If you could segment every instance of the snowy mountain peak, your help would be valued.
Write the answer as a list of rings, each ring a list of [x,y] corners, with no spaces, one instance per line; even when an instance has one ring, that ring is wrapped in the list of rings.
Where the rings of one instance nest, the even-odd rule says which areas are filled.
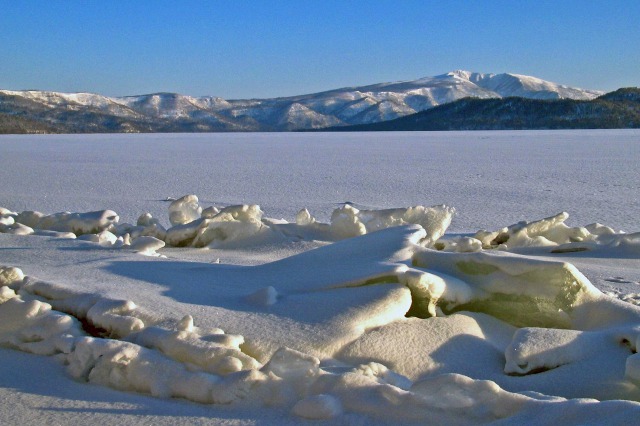
[[[494,76],[494,74],[485,74],[474,72],[463,70],[457,70],[449,72],[443,75],[443,77],[451,77],[472,82],[476,82],[480,80]]]
[[[455,70],[445,74],[448,76],[456,77],[465,79],[469,80],[470,77],[473,73],[469,71],[461,70]]]
[[[128,131],[158,127],[158,120],[167,120],[161,129],[170,129],[176,126],[187,131],[194,128],[198,131],[238,131],[291,130],[373,123],[397,118],[467,97],[485,98],[520,97],[542,99],[557,99],[562,98],[589,100],[603,94],[598,91],[578,89],[519,74],[487,74],[464,70],[455,70],[445,74],[408,81],[391,82],[332,90],[313,94],[269,99],[227,100],[213,96],[194,97],[173,93],[160,93],[112,98],[90,93],[63,93],[40,91],[0,91],[0,104],[6,110],[28,108],[14,99],[23,99],[50,111],[56,118],[46,119],[47,123],[70,119],[64,111],[89,111],[94,114],[114,116],[112,122]],[[136,120],[124,124],[123,120]]]

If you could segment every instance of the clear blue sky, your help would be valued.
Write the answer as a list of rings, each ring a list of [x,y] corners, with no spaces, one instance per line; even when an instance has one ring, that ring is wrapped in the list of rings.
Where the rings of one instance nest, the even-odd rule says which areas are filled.
[[[194,95],[212,95],[227,98],[270,97],[309,93],[347,86],[420,78],[459,69],[483,72],[515,72],[584,88],[610,90],[625,86],[640,86],[640,0],[472,1],[432,0],[356,1],[307,0],[275,1],[139,1],[0,0],[0,89],[36,89],[71,92],[85,91],[114,96],[166,91]]]

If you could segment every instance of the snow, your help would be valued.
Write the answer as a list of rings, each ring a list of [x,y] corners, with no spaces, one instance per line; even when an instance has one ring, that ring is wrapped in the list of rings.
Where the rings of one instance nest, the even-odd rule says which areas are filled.
[[[194,423],[361,424],[488,423],[509,424],[561,422],[565,424],[632,423],[640,412],[640,307],[635,304],[640,283],[640,238],[637,229],[637,131],[583,131],[575,132],[493,132],[433,134],[301,134],[0,137],[0,393],[6,405],[0,412],[3,423],[47,422],[86,423],[87,419],[115,424],[141,424],[140,412],[157,424]],[[586,167],[580,158],[598,158]],[[115,149],[124,156],[103,154]],[[481,170],[483,178],[468,178]]]
[[[154,256],[152,255],[157,255],[156,250],[158,250],[165,246],[165,242],[160,239],[150,236],[141,236],[136,238],[133,244],[129,244],[131,249],[145,255]]]
[[[323,394],[319,394],[308,397],[297,402],[293,408],[293,413],[302,418],[311,419],[330,419],[342,414],[342,409],[340,400],[330,395]]]
[[[119,117],[136,118],[166,118],[175,120],[182,118],[202,120],[219,124],[228,130],[276,130],[307,129],[350,124],[363,124],[396,118],[434,107],[438,105],[467,97],[492,98],[515,96],[543,99],[592,99],[604,93],[598,91],[573,88],[533,77],[515,74],[485,74],[459,70],[446,74],[409,81],[376,84],[360,87],[336,89],[318,93],[283,98],[239,100],[226,100],[214,97],[194,97],[173,93],[161,93],[113,98],[87,93],[65,93],[34,91],[14,91],[0,90],[0,94],[21,97],[48,107],[59,107],[77,109],[84,106],[98,108]]]

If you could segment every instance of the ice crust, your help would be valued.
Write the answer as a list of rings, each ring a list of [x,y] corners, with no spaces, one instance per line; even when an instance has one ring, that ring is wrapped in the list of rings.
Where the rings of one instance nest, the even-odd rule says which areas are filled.
[[[0,232],[17,235],[36,235],[69,238],[80,236],[85,240],[105,245],[128,246],[142,254],[155,256],[164,244],[174,247],[186,247],[235,248],[288,241],[310,240],[333,242],[396,226],[418,223],[427,233],[420,244],[442,251],[461,252],[478,252],[484,249],[513,250],[535,247],[549,247],[550,252],[555,254],[597,250],[606,247],[622,247],[637,254],[640,233],[627,234],[598,223],[589,224],[583,227],[569,227],[565,223],[569,215],[565,212],[532,222],[522,222],[494,231],[481,230],[470,236],[442,238],[451,223],[456,209],[442,205],[430,207],[416,206],[407,208],[374,210],[360,210],[348,203],[332,212],[330,223],[322,223],[316,220],[307,209],[300,210],[294,223],[265,218],[259,205],[235,205],[219,208],[212,206],[203,210],[196,195],[190,194],[173,201],[169,207],[169,220],[172,226],[167,229],[149,213],[142,214],[135,225],[126,223],[118,224],[119,216],[111,210],[82,213],[59,213],[48,215],[34,211],[13,212],[3,207],[0,217]]]
[[[202,208],[196,195],[189,194],[171,202],[168,208],[170,227],[166,230],[160,222],[149,213],[143,213],[138,219],[136,225],[125,223],[119,224],[119,216],[111,210],[82,213],[59,213],[48,215],[34,211],[12,212],[4,207],[0,216],[0,232],[18,235],[28,235],[32,234],[65,238],[76,238],[97,243],[104,246],[127,247],[143,255],[154,256],[160,255],[155,251],[167,245],[172,247],[217,248],[234,248],[287,241],[314,240],[332,242],[392,227],[409,224],[418,224],[426,230],[427,234],[422,240],[422,245],[431,245],[443,235],[451,222],[455,209],[443,205],[430,207],[418,206],[406,208],[379,210],[360,210],[348,204],[333,211],[330,223],[319,223],[306,208],[300,211],[294,224],[264,217],[259,205],[235,205],[218,208],[214,206]]]
[[[228,249],[280,246],[305,242],[321,243],[318,248],[256,267],[205,266],[200,273],[223,308],[241,313],[230,334],[221,328],[197,327],[194,316],[158,318],[128,299],[121,299],[27,276],[18,267],[0,266],[0,346],[43,355],[56,356],[74,379],[162,398],[184,398],[198,403],[287,408],[294,418],[334,421],[353,415],[397,422],[483,423],[501,420],[517,423],[541,409],[549,410],[546,419],[560,418],[562,409],[594,405],[593,398],[640,401],[640,308],[601,293],[573,264],[548,258],[558,254],[621,250],[629,256],[639,252],[640,237],[597,224],[569,228],[566,213],[465,236],[445,236],[455,210],[445,206],[376,210],[358,209],[348,203],[334,210],[329,223],[321,223],[305,208],[298,213],[295,223],[267,218],[257,204],[202,208],[196,195],[185,195],[169,205],[169,228],[146,212],[134,224],[118,224],[118,214],[110,210],[47,215],[32,211],[16,212],[0,208],[0,233],[84,240],[94,244],[85,250],[109,250],[124,257],[128,251],[155,257],[169,247]],[[625,420],[638,416],[640,404],[623,402]],[[602,405],[602,414],[613,406]]]
[[[564,223],[569,217],[569,213],[561,212],[556,215],[532,222],[520,222],[493,232],[479,231],[474,235],[475,239],[481,242],[483,248],[495,248],[506,250],[527,247],[551,247],[551,253],[557,253],[594,250],[599,245],[614,247],[639,239],[638,234],[627,234],[623,232],[618,232],[607,226],[597,223],[590,224],[583,227],[570,227]]]

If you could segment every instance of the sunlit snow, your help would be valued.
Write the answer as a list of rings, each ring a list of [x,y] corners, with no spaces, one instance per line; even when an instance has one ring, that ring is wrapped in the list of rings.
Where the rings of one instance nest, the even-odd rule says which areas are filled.
[[[0,149],[0,394],[6,403],[0,414],[7,422],[79,422],[87,412],[98,422],[138,424],[145,420],[117,407],[133,405],[156,424],[197,423],[212,420],[241,424],[257,421],[282,424],[321,420],[330,424],[543,423],[633,422],[640,413],[640,236],[637,232],[639,131],[579,131],[376,134],[291,134],[1,137]],[[50,391],[27,383],[55,383]]]

